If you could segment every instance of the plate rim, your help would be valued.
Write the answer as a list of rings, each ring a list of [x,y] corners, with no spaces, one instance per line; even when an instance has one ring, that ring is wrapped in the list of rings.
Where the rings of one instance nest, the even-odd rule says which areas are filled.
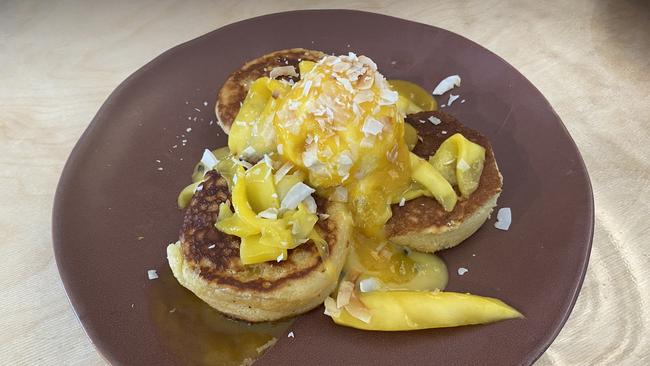
[[[63,268],[61,248],[65,245],[59,223],[64,215],[59,213],[64,211],[65,188],[67,181],[71,175],[76,161],[80,157],[77,153],[81,143],[99,121],[100,117],[105,114],[116,98],[132,81],[136,80],[153,67],[171,56],[176,52],[189,46],[215,33],[220,32],[232,27],[255,22],[268,18],[306,13],[345,13],[354,15],[384,17],[428,27],[450,33],[457,37],[478,47],[495,57],[510,70],[521,76],[524,81],[538,93],[548,108],[555,116],[577,158],[577,163],[583,171],[586,180],[585,191],[589,197],[585,209],[588,219],[585,223],[585,238],[584,255],[578,264],[580,268],[580,276],[572,287],[570,293],[571,303],[561,312],[562,316],[558,323],[553,324],[552,332],[547,333],[543,341],[530,349],[535,351],[523,356],[522,360],[531,365],[540,358],[555,340],[566,324],[576,304],[587,274],[593,242],[595,219],[595,204],[592,184],[588,169],[577,145],[565,124],[544,94],[521,72],[499,55],[489,49],[462,35],[452,31],[429,24],[385,14],[353,9],[335,8],[320,8],[316,9],[292,10],[265,14],[232,22],[171,47],[167,49],[148,61],[128,76],[110,92],[72,148],[61,171],[60,177],[57,184],[52,207],[52,243],[57,270],[65,291],[66,296],[73,310],[75,317],[81,325],[84,332],[102,359],[110,362],[112,358],[89,333],[85,323],[81,320],[78,309],[80,300],[75,295]]]

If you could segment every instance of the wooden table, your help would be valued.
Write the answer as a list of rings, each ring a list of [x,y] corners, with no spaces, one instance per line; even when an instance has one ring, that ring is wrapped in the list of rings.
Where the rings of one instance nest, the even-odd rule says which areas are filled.
[[[263,14],[299,8],[339,8],[354,5],[360,9],[388,14],[442,27],[472,39],[506,59],[535,84],[554,106],[581,150],[591,176],[596,201],[596,228],[589,270],[580,297],[568,323],[548,351],[540,359],[537,365],[633,365],[650,364],[650,245],[647,238],[650,233],[650,2],[642,0],[612,1],[422,1],[402,2],[381,0],[362,7],[360,2],[301,2],[277,1],[260,3],[161,1],[106,2],[60,1],[4,1],[0,3],[0,230],[5,238],[0,245],[0,311],[0,365],[86,365],[105,364],[84,333],[66,297],[54,260],[51,241],[51,212],[53,196],[60,172],[72,147],[107,96],[128,75],[166,49],[231,22]]]

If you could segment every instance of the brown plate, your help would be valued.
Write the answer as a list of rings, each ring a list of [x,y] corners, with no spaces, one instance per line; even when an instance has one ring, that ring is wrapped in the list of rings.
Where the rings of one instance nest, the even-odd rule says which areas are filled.
[[[205,147],[225,146],[227,139],[214,122],[213,106],[218,90],[228,75],[245,61],[274,50],[293,47],[313,48],[340,54],[352,51],[372,57],[387,77],[411,80],[431,91],[442,78],[456,73],[462,77],[462,86],[453,91],[462,97],[451,107],[443,109],[490,138],[506,184],[498,205],[512,207],[513,223],[508,232],[493,228],[494,218],[461,246],[441,253],[450,270],[449,290],[498,297],[522,311],[527,319],[507,321],[490,325],[396,333],[367,332],[336,326],[317,309],[299,318],[290,326],[296,338],[284,336],[258,361],[260,365],[282,364],[311,365],[378,365],[382,364],[507,365],[530,364],[540,356],[557,335],[575,303],[587,266],[593,231],[593,197],[587,172],[576,146],[552,107],[534,86],[503,59],[463,37],[435,27],[381,15],[343,10],[282,12],[229,25],[167,51],[130,76],[107,99],[71,153],[58,186],[53,213],[54,248],[59,269],[69,297],[90,338],[112,364],[157,365],[185,364],[208,359],[209,341],[216,333],[226,348],[236,349],[237,330],[197,330],[192,324],[210,323],[213,313],[187,313],[192,299],[171,278],[164,247],[177,238],[182,216],[175,203],[178,191],[189,182],[191,170]],[[147,269],[157,269],[160,280],[147,280]],[[456,274],[460,266],[470,269],[463,277]]]

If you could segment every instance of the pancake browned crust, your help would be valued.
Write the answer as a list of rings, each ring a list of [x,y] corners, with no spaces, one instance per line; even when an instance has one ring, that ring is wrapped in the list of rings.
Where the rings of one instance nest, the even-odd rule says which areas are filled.
[[[232,317],[252,322],[276,320],[305,312],[321,304],[334,288],[348,251],[348,239],[351,223],[348,213],[341,205],[324,201],[318,202],[319,211],[331,215],[327,220],[319,220],[317,225],[328,244],[330,254],[327,265],[323,262],[315,245],[310,241],[289,251],[288,259],[280,262],[268,262],[243,266],[239,258],[240,238],[220,232],[214,226],[219,212],[219,204],[228,200],[230,195],[226,180],[215,171],[209,171],[201,190],[195,193],[185,213],[179,242],[168,247],[168,259],[173,272],[180,283],[217,310]]]
[[[477,190],[467,199],[460,199],[451,212],[446,212],[434,198],[420,197],[406,202],[404,206],[392,205],[392,217],[386,225],[386,233],[391,241],[420,251],[433,252],[451,247],[458,244],[474,233],[485,221],[496,204],[502,185],[502,177],[498,169],[493,150],[487,138],[478,132],[463,125],[453,116],[437,111],[428,111],[407,116],[406,121],[416,128],[421,139],[412,151],[417,155],[428,160],[446,139],[456,133],[460,133],[471,141],[484,147],[486,151],[484,167]],[[432,116],[440,119],[441,123],[436,126],[427,119]]]
[[[264,76],[268,76],[271,70],[276,67],[290,65],[295,67],[296,72],[299,72],[298,65],[301,60],[316,61],[327,55],[323,52],[301,48],[293,48],[273,52],[262,56],[247,62],[242,67],[231,74],[222,86],[218,95],[215,110],[217,118],[217,122],[226,133],[229,133],[230,128],[240,108],[242,102],[245,98],[251,83],[255,80]],[[288,78],[294,81],[298,81],[298,78]]]

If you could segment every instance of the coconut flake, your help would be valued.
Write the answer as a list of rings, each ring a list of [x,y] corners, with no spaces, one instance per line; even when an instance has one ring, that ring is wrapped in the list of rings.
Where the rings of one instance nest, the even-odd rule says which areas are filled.
[[[281,253],[276,259],[276,260],[278,263],[282,261],[283,259],[284,261],[284,253]]]
[[[386,88],[381,90],[380,97],[379,105],[388,105],[395,104],[397,101],[399,96],[397,92]]]
[[[466,171],[470,169],[470,165],[463,159],[459,159],[457,167],[462,171]]]
[[[359,283],[360,291],[363,292],[369,292],[378,290],[381,286],[381,285],[378,279],[373,277],[372,277],[361,280]]]
[[[340,154],[338,160],[338,172],[340,176],[345,176],[349,174],[350,169],[354,163],[352,159],[348,150],[345,151],[341,153]]]
[[[205,148],[203,155],[201,159],[201,163],[205,166],[205,170],[206,172],[213,169],[218,163],[219,161],[216,157],[210,150],[206,149]]]
[[[340,62],[333,65],[332,66],[332,70],[337,73],[340,73],[345,71],[349,69],[352,65],[348,62]]]
[[[274,220],[277,219],[278,211],[276,208],[268,208],[258,213],[257,216],[262,218]]]
[[[439,125],[442,121],[438,118],[433,116],[429,116],[431,117],[428,117],[428,121],[435,125]]]
[[[302,155],[303,163],[307,168],[311,167],[315,164],[321,162],[318,160],[317,151],[317,145],[313,144],[310,144],[308,148],[304,151]]]
[[[147,271],[147,275],[149,280],[157,279],[158,277],[157,271],[152,269]]]
[[[254,156],[256,154],[256,150],[251,146],[247,146],[242,152],[242,155],[248,157]]]
[[[406,197],[402,197],[400,201],[399,202],[399,206],[402,207],[404,206],[406,201],[405,198]]]
[[[312,80],[307,80],[304,85],[303,88],[302,96],[306,96],[309,92],[312,85]]]
[[[291,162],[287,162],[279,169],[278,169],[274,175],[274,181],[276,184],[293,168],[293,164],[289,163]]]
[[[302,182],[299,182],[290,188],[283,199],[281,203],[281,209],[288,209],[292,210],[297,208],[298,204],[315,192],[315,190]]]
[[[375,62],[373,61],[368,57],[364,55],[358,56],[358,58],[359,62],[368,66],[374,71],[375,70],[377,70],[377,66]]]
[[[307,209],[308,212],[314,214],[317,212],[317,205],[315,199],[311,196],[309,196],[302,201],[305,205]]]
[[[511,214],[511,210],[509,207],[499,208],[497,215],[497,220],[495,224],[494,223],[495,228],[502,230],[508,230],[511,224],[512,219]]]
[[[374,93],[370,90],[361,90],[354,96],[353,101],[354,103],[359,104],[372,101],[374,98]]]
[[[270,168],[272,169],[273,168],[272,161],[268,155],[266,153],[263,158],[264,163]]]
[[[459,98],[459,95],[456,95],[450,94],[449,99],[447,105],[447,106],[451,106],[453,102]]]
[[[290,332],[289,332],[287,336],[289,337],[287,338],[294,338],[294,332],[292,331]]]
[[[333,298],[328,296],[325,300],[324,303],[325,309],[324,314],[333,317],[338,317],[340,314],[341,310],[337,307],[336,302]]]
[[[202,182],[201,184],[199,184],[195,187],[194,192],[195,193],[200,192],[203,188]]]
[[[345,78],[340,77],[336,77],[336,80],[343,85],[346,90],[350,92],[354,92],[354,90],[349,80]]]
[[[367,135],[377,135],[382,132],[382,131],[384,127],[383,123],[371,117],[367,117],[365,121],[363,126],[362,127],[362,132]]]
[[[450,90],[456,87],[461,85],[461,78],[457,75],[451,75],[453,76],[449,76],[441,81],[436,87],[432,93],[434,95],[441,95]]]
[[[280,76],[284,76],[299,77],[299,75],[296,71],[294,66],[280,66],[272,69],[269,75],[270,79],[275,79]]]
[[[348,202],[348,189],[342,186],[337,186],[334,190],[333,194],[330,196],[330,200],[337,202],[341,202],[345,203]]]
[[[366,323],[370,322],[372,316],[370,312],[366,306],[358,299],[354,293],[353,293],[348,304],[344,307],[347,312],[352,316]]]
[[[459,276],[462,276],[469,271],[467,268],[461,267],[459,268],[458,268],[457,272]]]
[[[341,308],[349,304],[351,298],[354,290],[354,283],[350,281],[345,280],[340,283],[336,301],[336,307]]]

